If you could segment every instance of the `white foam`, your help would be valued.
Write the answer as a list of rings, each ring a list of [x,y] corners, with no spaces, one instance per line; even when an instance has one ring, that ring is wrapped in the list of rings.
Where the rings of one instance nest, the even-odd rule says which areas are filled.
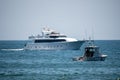
[[[20,49],[2,49],[0,50],[7,51],[21,51],[25,49],[22,48]]]

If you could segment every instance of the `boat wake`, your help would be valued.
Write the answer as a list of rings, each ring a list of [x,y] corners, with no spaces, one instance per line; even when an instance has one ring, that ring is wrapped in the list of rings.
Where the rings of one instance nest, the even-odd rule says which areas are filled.
[[[21,48],[19,49],[0,49],[3,51],[21,51],[25,49]]]

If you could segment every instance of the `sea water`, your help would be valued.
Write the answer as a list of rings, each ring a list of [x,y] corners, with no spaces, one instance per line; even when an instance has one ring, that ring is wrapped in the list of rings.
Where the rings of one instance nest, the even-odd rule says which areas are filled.
[[[85,44],[80,48],[80,50],[39,50],[24,50],[23,48],[27,41],[0,41],[0,80],[120,80],[120,40],[98,40],[100,41],[95,41],[95,44],[100,47],[100,52],[108,56],[105,61],[73,61],[72,58],[80,56],[82,56],[84,52],[84,48]]]

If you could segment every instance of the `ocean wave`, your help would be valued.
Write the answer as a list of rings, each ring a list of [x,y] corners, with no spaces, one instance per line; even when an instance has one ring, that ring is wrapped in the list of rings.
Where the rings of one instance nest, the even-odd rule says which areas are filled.
[[[0,73],[0,76],[22,76],[25,75],[20,73],[18,74],[12,73],[14,74],[6,73]]]
[[[25,49],[21,48],[19,49],[0,49],[3,51],[21,51]]]

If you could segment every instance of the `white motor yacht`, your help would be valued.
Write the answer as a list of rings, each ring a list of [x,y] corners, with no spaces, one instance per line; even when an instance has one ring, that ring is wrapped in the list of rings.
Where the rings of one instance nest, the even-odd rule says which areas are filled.
[[[36,36],[30,36],[29,39],[31,39],[31,42],[26,43],[24,49],[31,50],[76,50],[80,49],[81,45],[86,41],[82,40],[78,40],[74,38],[68,38],[66,35],[62,34],[59,33],[54,30],[47,28],[43,28],[41,37],[40,35]]]

